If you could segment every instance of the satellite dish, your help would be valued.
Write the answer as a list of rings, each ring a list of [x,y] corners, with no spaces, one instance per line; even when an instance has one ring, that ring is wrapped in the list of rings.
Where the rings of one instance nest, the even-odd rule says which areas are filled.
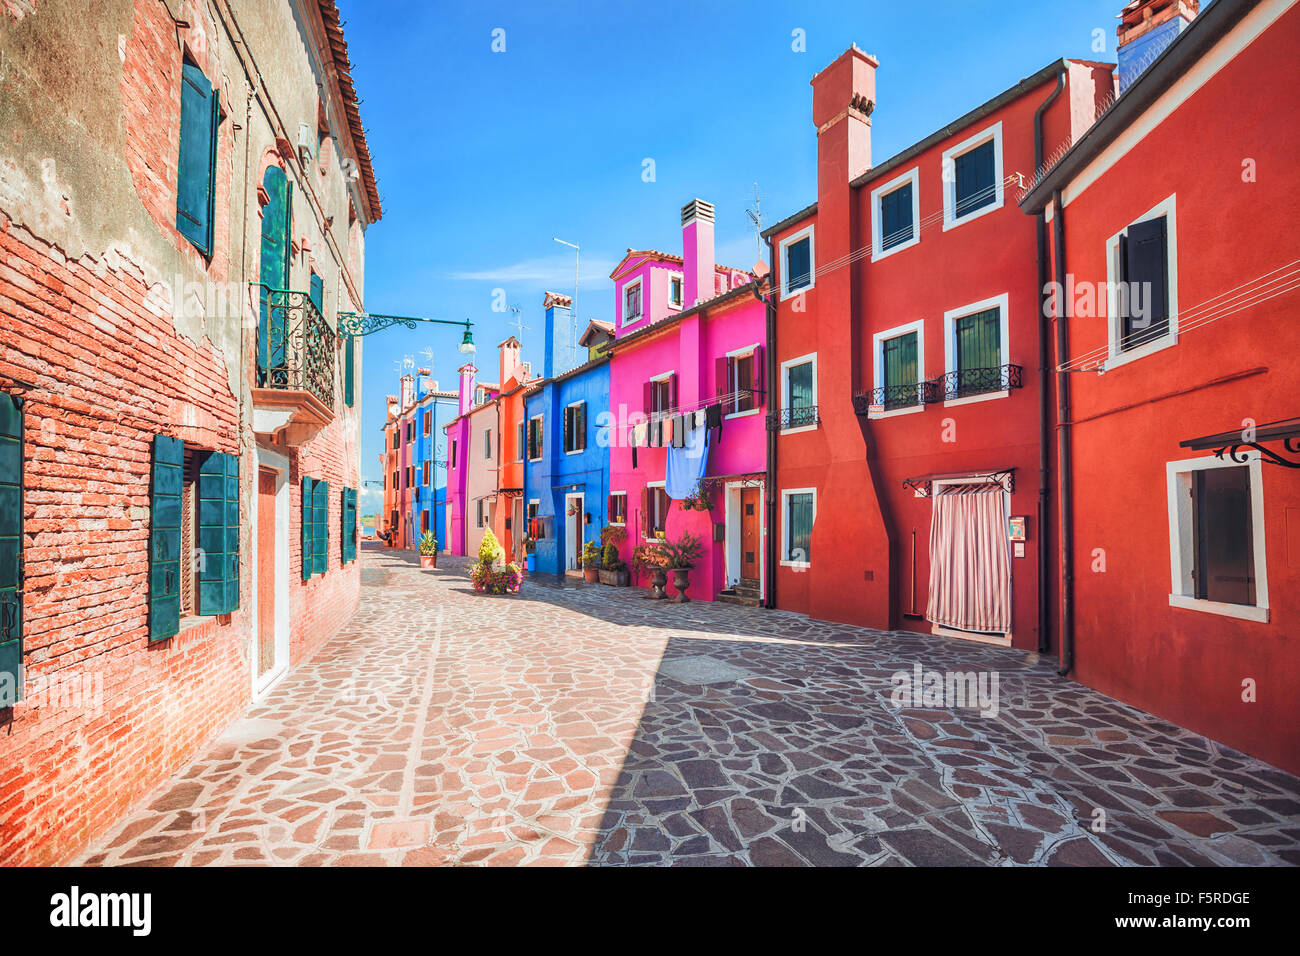
[[[767,263],[760,258],[756,263],[753,269],[754,276],[759,279],[763,279],[769,274],[770,270]]]

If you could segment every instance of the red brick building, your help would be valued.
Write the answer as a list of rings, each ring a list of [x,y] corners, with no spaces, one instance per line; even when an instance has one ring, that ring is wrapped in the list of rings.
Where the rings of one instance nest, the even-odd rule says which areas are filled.
[[[1154,0],[1127,8],[1120,29],[1122,70],[1131,38],[1178,26],[1176,37],[1130,72],[1116,105],[1050,169],[1021,203],[1052,231],[1052,307],[1062,400],[1059,406],[1064,541],[1062,669],[1088,685],[1289,770],[1300,773],[1300,528],[1300,319],[1300,268],[1295,239],[1300,197],[1296,158],[1300,151],[1300,5],[1293,0],[1218,0],[1191,19],[1197,5]]]
[[[355,490],[358,486],[359,348],[335,333],[337,312],[362,310],[364,230],[381,212],[334,0],[220,4],[155,2],[118,0],[99,4],[92,20],[65,3],[0,11],[0,50],[5,66],[0,111],[0,655],[0,864],[50,864],[66,860],[186,762],[285,672],[335,632],[357,603]]]
[[[1043,365],[1036,226],[1015,207],[1015,199],[1044,157],[1083,132],[1113,94],[1112,65],[1058,60],[885,161],[873,165],[870,136],[876,113],[874,59],[853,46],[813,79],[813,121],[818,137],[817,202],[767,230],[776,291],[770,319],[768,389],[781,412],[769,448],[769,595],[775,606],[845,623],[939,633],[1032,649],[1047,646],[1054,577],[1048,573],[1051,541],[1044,533],[1049,478],[1043,457],[1052,439],[1045,414],[1049,399]],[[1012,518],[1024,539],[1010,542]]]

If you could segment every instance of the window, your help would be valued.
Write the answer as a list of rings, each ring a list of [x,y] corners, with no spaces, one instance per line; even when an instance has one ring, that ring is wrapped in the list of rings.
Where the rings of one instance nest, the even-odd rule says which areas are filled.
[[[219,94],[197,66],[186,61],[182,67],[179,153],[177,171],[176,227],[204,256],[211,256],[213,249],[213,229],[215,202],[215,177],[217,162],[217,131],[220,119]]]
[[[816,353],[783,362],[781,368],[782,400],[781,431],[790,431],[814,428],[819,424],[816,384]]]
[[[564,415],[563,432],[564,447],[566,454],[573,454],[586,449],[586,402],[580,402],[567,405]]]
[[[811,226],[781,241],[779,246],[781,270],[782,299],[814,287],[815,283],[814,268],[814,238]]]
[[[517,426],[516,449],[516,461],[522,461],[524,456],[524,452],[526,441],[526,424],[522,422]]]
[[[422,463],[422,484],[427,487],[430,483],[430,478],[431,464],[428,460]]]
[[[1176,196],[1171,196],[1107,241],[1108,313],[1110,317],[1108,330],[1109,356],[1106,367],[1111,368],[1175,344],[1177,339]]]
[[[627,497],[626,492],[616,492],[609,495],[607,510],[607,518],[610,524],[617,525],[626,525],[626,507]]]
[[[423,434],[426,436],[430,436],[432,431],[432,410],[424,412],[423,423]]]
[[[22,636],[23,583],[22,553],[23,547],[23,516],[22,497],[24,484],[23,427],[23,402],[7,392],[0,392],[0,708],[10,707],[22,697],[24,682],[22,676],[23,645]]]
[[[752,346],[718,358],[715,372],[718,394],[727,415],[743,414],[756,410],[759,405],[758,394],[763,391],[763,350],[761,346]]]
[[[429,530],[429,512],[423,509],[420,513],[420,528],[421,534],[427,533]]]
[[[476,526],[480,528],[484,527],[484,503],[483,499],[478,499],[476,503]]]
[[[314,574],[324,574],[328,569],[328,512],[329,490],[328,482],[302,476],[300,533],[302,581],[308,581]]]
[[[344,398],[346,407],[353,407],[355,403],[355,335],[344,335],[343,339],[344,351],[343,361],[344,365]]]
[[[474,405],[481,405],[485,403],[486,399],[486,390],[480,386],[476,388],[474,396]]]
[[[942,397],[948,402],[979,401],[1008,396],[1008,388],[1020,386],[1019,371],[1009,365],[1007,294],[945,312],[945,350],[946,372]]]
[[[811,532],[815,517],[815,499],[816,493],[814,489],[793,489],[782,492],[783,510],[783,531],[781,564],[788,566],[805,567],[811,564]]]
[[[643,538],[648,540],[663,537],[666,531],[666,524],[671,501],[662,485],[646,486],[643,492],[643,509],[642,524]]]
[[[457,440],[452,440],[451,445],[451,449],[449,462],[449,466],[453,469],[457,467],[457,454],[458,444]]]
[[[414,469],[411,465],[406,468],[406,487],[410,487],[414,485]]]
[[[683,303],[683,277],[679,276],[672,276],[670,280],[670,305],[680,307]]]
[[[490,459],[492,455],[491,429],[484,431],[484,459]]]
[[[657,376],[644,385],[644,398],[645,412],[649,422],[649,444],[657,446],[663,443],[663,430],[662,419],[675,408],[676,400],[676,374],[670,372]]]
[[[639,278],[624,286],[624,293],[623,324],[627,324],[638,320],[642,314],[642,282]]]
[[[918,403],[919,395],[917,388],[919,369],[918,332],[914,330],[882,341],[881,361],[883,368],[883,404],[886,410],[911,406]]]
[[[324,285],[322,277],[314,271],[310,273],[309,282],[309,297],[319,313],[324,314]]]
[[[399,446],[400,438],[400,424],[395,427],[392,436],[392,448],[396,450]]]
[[[915,168],[872,191],[873,227],[873,259],[879,259],[890,253],[902,250],[916,244],[920,240],[919,191],[919,170]]]
[[[1003,205],[1004,185],[1002,178],[1002,127],[1000,121],[944,152],[942,158],[942,174],[944,186],[944,230],[949,229],[999,208]]]
[[[528,437],[528,457],[530,461],[540,459],[543,454],[543,435],[542,430],[543,416],[539,415],[530,419],[528,423],[529,432]]]
[[[546,537],[545,519],[540,516],[540,507],[538,499],[533,499],[528,502],[527,521],[527,534],[530,539],[539,540]]]
[[[1168,463],[1168,474],[1171,568],[1170,605],[1257,621],[1269,620],[1263,516],[1261,462],[1257,456],[1244,465],[1212,457]]]

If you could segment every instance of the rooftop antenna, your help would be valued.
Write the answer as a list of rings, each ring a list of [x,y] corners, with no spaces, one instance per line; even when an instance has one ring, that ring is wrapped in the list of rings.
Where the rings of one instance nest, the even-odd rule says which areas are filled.
[[[576,365],[577,357],[577,294],[579,277],[580,245],[575,243],[571,243],[561,239],[553,237],[553,241],[575,249],[575,281],[573,297],[571,301],[571,338],[570,342],[572,352],[571,359]]]
[[[759,259],[762,260],[762,225],[761,202],[757,181],[754,184],[754,205],[752,209],[746,207],[746,213],[754,225],[756,236],[756,251]]]
[[[515,317],[514,321],[508,324],[514,325],[517,330],[516,339],[522,344],[522,332],[526,330],[530,330],[530,327],[523,325],[521,309],[518,307],[510,306],[510,311],[514,313]]]

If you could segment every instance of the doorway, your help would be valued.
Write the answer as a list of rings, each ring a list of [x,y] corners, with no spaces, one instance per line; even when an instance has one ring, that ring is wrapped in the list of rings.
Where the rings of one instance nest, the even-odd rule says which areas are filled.
[[[565,541],[566,559],[565,567],[567,571],[581,572],[581,552],[583,540],[584,498],[582,493],[566,494],[566,537]]]
[[[725,486],[725,528],[726,586],[733,588],[739,588],[753,596],[763,597],[763,549],[763,486],[734,482]]]
[[[288,459],[259,446],[257,450],[256,493],[251,539],[257,551],[252,562],[254,572],[253,593],[255,597],[253,621],[254,647],[252,673],[253,695],[259,697],[288,671],[290,651],[289,593],[289,504]]]

